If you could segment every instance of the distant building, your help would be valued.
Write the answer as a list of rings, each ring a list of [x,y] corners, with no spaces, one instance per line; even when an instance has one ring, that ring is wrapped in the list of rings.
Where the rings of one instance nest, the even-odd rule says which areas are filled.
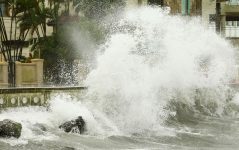
[[[219,24],[219,33],[224,37],[228,38],[234,45],[239,47],[239,0],[128,0],[128,6],[133,7],[131,6],[146,5],[157,5],[166,7],[170,7],[170,10],[171,14],[177,15],[178,14],[192,16],[201,16],[203,24],[210,29],[216,31],[216,19],[220,20],[218,24]],[[218,2],[218,6],[219,8],[217,13],[221,13],[217,15],[216,14],[216,2]]]
[[[220,34],[225,37],[231,40],[234,45],[239,46],[239,0],[219,0],[221,1],[220,4],[221,9],[219,11],[220,14],[219,15],[220,20],[219,21],[220,24],[219,25]],[[216,0],[212,1],[206,0],[202,0],[202,19],[205,25],[212,29],[212,30],[216,30],[216,22],[217,18],[216,11]]]
[[[170,10],[171,14],[178,14],[194,16],[200,16],[202,13],[202,0],[128,0],[127,3],[128,5],[126,6],[130,7],[142,5],[157,5],[166,7],[170,7]]]

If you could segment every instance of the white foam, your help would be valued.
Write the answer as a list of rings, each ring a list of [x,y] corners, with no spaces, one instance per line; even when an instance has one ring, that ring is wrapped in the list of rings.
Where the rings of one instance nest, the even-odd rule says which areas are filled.
[[[178,16],[171,16],[159,8],[143,7],[125,12],[115,25],[111,35],[105,44],[102,46],[103,52],[98,56],[96,69],[90,72],[85,82],[89,88],[85,100],[79,103],[78,99],[66,94],[60,94],[56,95],[51,98],[49,110],[39,107],[19,108],[2,112],[0,116],[0,120],[9,119],[22,123],[23,127],[22,137],[18,140],[26,142],[30,139],[46,139],[48,140],[58,138],[54,132],[62,122],[81,116],[85,119],[87,126],[87,134],[92,135],[126,135],[134,133],[143,133],[150,132],[165,135],[165,134],[174,135],[162,125],[169,114],[177,115],[175,111],[171,112],[165,109],[170,100],[181,94],[181,101],[190,105],[194,105],[194,101],[192,101],[192,89],[199,88],[214,88],[221,87],[226,83],[230,82],[235,76],[235,67],[234,50],[227,41],[212,32],[207,30],[203,27],[198,19],[189,20]],[[215,93],[209,94],[209,100],[215,101],[221,107],[217,110],[222,112],[223,104],[225,97],[219,88]],[[31,129],[37,122],[45,125],[51,129],[47,134],[38,135]],[[208,103],[207,99],[201,103]]]
[[[143,7],[134,10],[130,10],[123,14],[119,20],[112,29],[112,33],[103,48],[103,52],[98,56],[96,69],[91,72],[84,83],[89,86],[88,99],[94,101],[94,105],[116,124],[119,130],[127,133],[142,132],[146,130],[153,130],[159,128],[167,117],[168,111],[164,109],[170,100],[181,94],[182,100],[191,105],[194,105],[192,89],[201,88],[215,88],[216,89],[231,81],[235,76],[236,71],[234,53],[234,48],[226,41],[215,33],[205,29],[198,18],[189,19],[178,16],[171,16],[159,8]],[[218,113],[222,113],[219,107],[225,102],[223,92],[215,92],[210,95],[215,97],[209,98],[219,104]],[[203,103],[209,103],[206,99]],[[218,93],[217,97],[212,94]]]

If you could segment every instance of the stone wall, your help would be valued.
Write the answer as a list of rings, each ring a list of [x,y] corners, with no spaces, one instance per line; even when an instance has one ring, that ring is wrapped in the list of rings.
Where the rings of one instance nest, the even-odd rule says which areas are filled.
[[[60,94],[65,94],[70,95],[73,97],[77,97],[78,100],[82,100],[80,99],[83,98],[86,93],[87,89],[86,87],[23,87],[19,88],[0,88],[0,111],[5,108],[14,107],[36,106],[46,106],[49,101],[51,97],[55,97]]]

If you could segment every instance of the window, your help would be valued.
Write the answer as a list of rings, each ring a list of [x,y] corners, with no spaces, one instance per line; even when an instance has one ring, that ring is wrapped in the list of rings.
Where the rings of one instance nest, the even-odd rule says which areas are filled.
[[[235,21],[235,22],[239,21],[239,16],[226,16],[226,21]]]
[[[216,20],[216,15],[214,14],[209,14],[209,23],[217,21]]]

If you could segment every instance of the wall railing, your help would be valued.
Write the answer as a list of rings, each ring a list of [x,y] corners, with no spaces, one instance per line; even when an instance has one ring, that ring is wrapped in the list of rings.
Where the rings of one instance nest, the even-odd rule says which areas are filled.
[[[79,98],[80,98],[84,95],[87,90],[87,87],[79,86],[76,86],[72,87],[31,87],[11,88],[0,88],[0,111],[3,109],[7,108],[16,107],[35,106],[46,106],[50,99],[55,96],[63,93],[66,94]]]
[[[221,28],[221,33],[227,38],[239,38],[239,26],[226,26]],[[212,31],[216,31],[216,29],[215,25],[211,24],[208,26],[208,29]]]
[[[227,26],[221,29],[224,31],[225,35],[225,37],[238,38],[239,38],[239,27],[229,26]]]

